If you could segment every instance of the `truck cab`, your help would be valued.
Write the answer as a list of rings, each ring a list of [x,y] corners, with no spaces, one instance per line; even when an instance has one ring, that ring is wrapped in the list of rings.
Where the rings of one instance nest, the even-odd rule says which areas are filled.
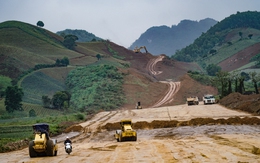
[[[204,105],[209,104],[215,104],[216,102],[215,101],[215,97],[213,95],[209,94],[205,95],[204,94],[203,99]]]

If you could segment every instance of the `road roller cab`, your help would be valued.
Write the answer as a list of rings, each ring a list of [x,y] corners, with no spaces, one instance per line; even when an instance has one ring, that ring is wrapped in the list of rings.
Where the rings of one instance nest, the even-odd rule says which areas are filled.
[[[30,157],[45,156],[56,156],[57,154],[58,149],[57,140],[53,139],[50,138],[49,125],[45,123],[37,123],[39,124],[35,124],[31,127],[33,127],[33,132],[35,136],[33,140],[29,142],[29,153]]]

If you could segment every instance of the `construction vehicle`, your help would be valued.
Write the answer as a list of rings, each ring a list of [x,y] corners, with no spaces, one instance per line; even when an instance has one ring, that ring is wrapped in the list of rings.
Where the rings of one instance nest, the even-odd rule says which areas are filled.
[[[136,107],[136,109],[142,109],[141,102],[137,102]]]
[[[199,100],[197,96],[192,96],[194,97],[189,97],[187,98],[187,102],[188,106],[191,105],[198,105],[199,104]]]
[[[204,105],[209,104],[215,104],[216,102],[215,97],[213,95],[209,94],[205,95],[204,94],[203,99]]]
[[[137,135],[136,130],[135,132],[132,128],[132,121],[127,119],[123,120],[122,119],[120,123],[121,127],[121,130],[116,130],[116,132],[115,137],[118,142],[127,141],[136,141],[137,139]]]
[[[135,49],[133,51],[136,53],[140,53],[141,51],[141,49],[145,49],[145,52],[148,53],[148,52],[145,46],[140,46],[142,47],[137,48],[139,47],[135,47]]]
[[[49,125],[45,123],[37,123],[32,126],[33,128],[34,134],[35,136],[34,140],[30,141],[29,144],[29,153],[30,157],[45,156],[55,156],[57,155],[58,147],[57,140],[55,139],[51,139],[49,135],[50,135],[49,129]]]

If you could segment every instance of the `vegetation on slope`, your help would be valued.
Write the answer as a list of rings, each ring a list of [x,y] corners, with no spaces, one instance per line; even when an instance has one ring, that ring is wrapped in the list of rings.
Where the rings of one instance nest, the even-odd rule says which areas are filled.
[[[209,29],[206,33],[204,33],[198,38],[194,41],[194,43],[181,50],[176,52],[172,57],[173,58],[182,61],[188,62],[199,61],[199,60],[209,56],[209,55],[213,56],[216,55],[217,50],[222,46],[226,46],[234,44],[227,38],[227,37],[229,33],[238,28],[244,29],[245,28],[253,28],[258,30],[260,29],[260,25],[259,21],[260,17],[260,12],[253,12],[250,11],[246,12],[239,12],[236,14],[230,16]],[[256,37],[257,40],[251,41],[253,40],[249,40],[249,42],[252,42],[251,45],[256,42],[260,42],[259,38]],[[237,32],[236,36],[241,36],[242,33]],[[220,59],[219,60],[215,60],[213,61],[218,62],[222,60]],[[232,53],[227,53],[232,56]],[[237,49],[235,48],[233,47],[233,49]],[[235,53],[234,51],[233,54]]]
[[[36,26],[21,22],[17,21],[9,21],[0,23],[0,38],[5,38],[0,40],[0,74],[7,76],[13,79],[18,77],[24,72],[38,64],[54,64],[57,58],[62,58],[65,56],[69,58],[79,57],[83,55],[73,51],[66,48],[62,45],[62,40],[63,38],[44,29]]]
[[[123,79],[123,74],[120,73],[116,67],[109,65],[92,65],[94,66],[81,67],[71,71],[67,77],[66,84],[71,94],[71,98],[70,102],[72,107],[86,111],[101,109],[105,110],[109,110],[117,108],[122,105],[125,99],[122,89]]]
[[[80,30],[76,29],[75,30],[69,29],[65,29],[67,30],[59,31],[58,30],[57,34],[63,37],[66,35],[74,35],[78,37],[77,43],[78,42],[86,42],[95,41],[104,40],[100,38],[95,36],[95,35],[84,30]]]
[[[23,101],[28,103],[37,104],[42,104],[42,100],[41,100],[43,95],[52,96],[56,91],[60,91],[65,90],[65,84],[48,76],[40,71],[38,71],[33,73],[27,77],[22,81],[21,85],[22,89],[23,87],[24,93]]]

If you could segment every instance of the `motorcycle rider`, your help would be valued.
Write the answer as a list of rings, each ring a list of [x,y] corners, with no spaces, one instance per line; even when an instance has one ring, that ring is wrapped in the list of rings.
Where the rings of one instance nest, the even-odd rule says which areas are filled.
[[[70,143],[71,145],[71,150],[72,148],[72,143],[68,136],[67,135],[65,142],[64,140],[64,145],[66,145],[66,143]]]

